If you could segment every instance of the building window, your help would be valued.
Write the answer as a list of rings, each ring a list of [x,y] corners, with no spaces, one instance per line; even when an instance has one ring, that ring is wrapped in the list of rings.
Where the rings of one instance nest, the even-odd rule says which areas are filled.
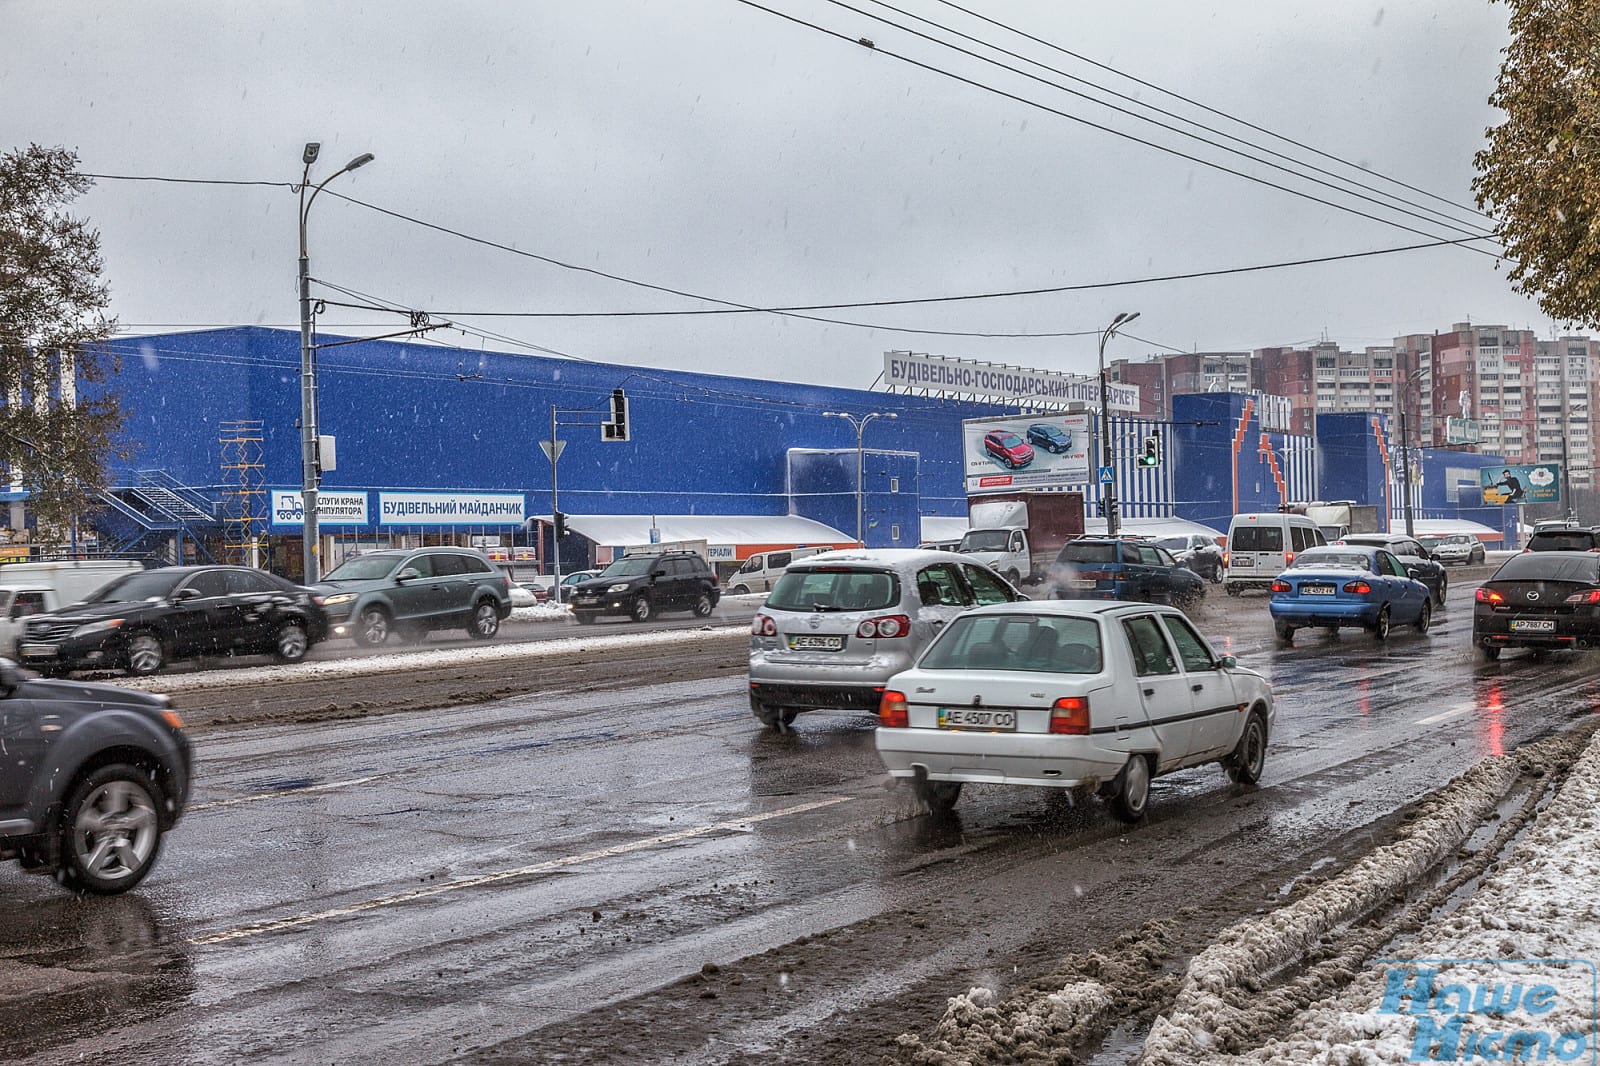
[[[899,493],[899,479],[896,477],[891,477],[889,481],[889,493]],[[896,534],[896,539],[898,539],[898,534]]]
[[[891,524],[891,540],[896,542],[900,540],[901,535],[900,526],[897,524]]]

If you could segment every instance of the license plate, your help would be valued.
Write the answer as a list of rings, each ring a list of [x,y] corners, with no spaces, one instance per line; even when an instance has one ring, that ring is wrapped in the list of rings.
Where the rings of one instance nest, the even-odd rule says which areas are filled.
[[[58,648],[54,645],[46,644],[24,643],[19,646],[19,654],[25,658],[54,658],[58,656]]]
[[[1072,578],[1067,581],[1067,586],[1076,589],[1093,589],[1096,584],[1095,580],[1084,578]]]
[[[1302,585],[1300,588],[1301,593],[1305,595],[1330,596],[1335,595],[1335,590],[1333,586],[1329,585]]]
[[[1232,560],[1230,565],[1236,568],[1243,567],[1253,567],[1254,563],[1254,559],[1247,557],[1240,557]]]
[[[940,708],[938,712],[938,728],[1001,731],[1016,731],[1016,712],[1007,710],[991,710],[968,708]]]
[[[1509,624],[1509,629],[1514,632],[1553,632],[1557,626],[1554,620],[1512,620]]]
[[[844,637],[840,635],[818,635],[803,634],[788,636],[788,645],[791,650],[808,650],[837,651],[842,649],[844,645]]]

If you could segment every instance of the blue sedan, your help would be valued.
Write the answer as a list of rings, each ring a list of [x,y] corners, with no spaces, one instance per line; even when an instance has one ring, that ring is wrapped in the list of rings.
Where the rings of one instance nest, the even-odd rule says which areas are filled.
[[[1286,644],[1292,643],[1297,628],[1363,627],[1377,640],[1386,640],[1392,625],[1413,625],[1419,633],[1426,633],[1431,623],[1431,595],[1426,585],[1410,577],[1399,559],[1386,549],[1357,546],[1331,546],[1306,549],[1295,557],[1293,564],[1273,581],[1269,607],[1279,639]]]

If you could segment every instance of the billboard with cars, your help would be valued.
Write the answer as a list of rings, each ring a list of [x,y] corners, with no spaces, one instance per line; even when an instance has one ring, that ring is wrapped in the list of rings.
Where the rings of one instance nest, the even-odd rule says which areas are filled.
[[[1546,464],[1495,466],[1479,468],[1479,482],[1485,506],[1532,503],[1558,503],[1561,498],[1561,477],[1559,464]]]
[[[1082,485],[1090,480],[1091,416],[1086,414],[1063,415],[1053,414],[963,420],[963,461],[967,492],[971,494],[1023,487]]]

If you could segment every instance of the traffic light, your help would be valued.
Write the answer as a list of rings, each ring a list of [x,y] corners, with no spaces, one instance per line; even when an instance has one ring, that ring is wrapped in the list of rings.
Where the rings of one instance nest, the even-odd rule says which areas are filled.
[[[1142,467],[1155,467],[1161,464],[1161,439],[1159,434],[1151,434],[1145,438],[1142,455],[1138,459],[1138,465]]]
[[[567,516],[563,513],[558,511],[553,514],[553,523],[554,535],[558,540],[566,535],[566,522]]]
[[[619,388],[612,391],[610,399],[610,419],[601,424],[603,441],[626,441],[630,440],[628,420],[628,401],[623,390]]]

